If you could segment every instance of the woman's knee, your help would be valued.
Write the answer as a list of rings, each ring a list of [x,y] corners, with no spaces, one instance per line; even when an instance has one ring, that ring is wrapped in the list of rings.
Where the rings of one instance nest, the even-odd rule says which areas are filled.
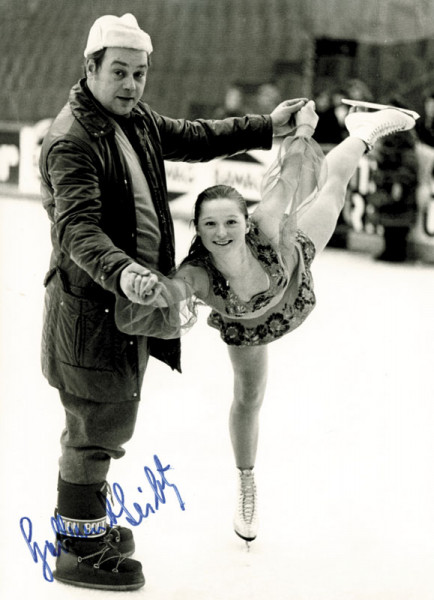
[[[264,396],[254,395],[245,395],[235,394],[234,397],[231,410],[236,413],[240,413],[246,416],[251,415],[258,414],[262,406]]]
[[[261,406],[264,397],[267,381],[267,348],[262,346],[257,347],[230,348],[229,351],[232,362],[234,377],[234,404],[240,408],[252,410]]]
[[[241,409],[248,410],[256,410],[260,408],[263,402],[267,383],[266,372],[259,376],[257,372],[249,373],[245,371],[242,373],[236,373],[234,381],[234,404]]]

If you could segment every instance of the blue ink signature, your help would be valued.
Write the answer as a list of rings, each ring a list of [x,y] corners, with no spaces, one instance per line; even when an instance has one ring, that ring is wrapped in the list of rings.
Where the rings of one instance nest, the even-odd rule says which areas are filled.
[[[154,458],[156,469],[160,475],[162,481],[157,480],[152,470],[148,467],[144,466],[144,471],[148,482],[154,492],[154,504],[147,503],[143,509],[138,503],[134,502],[132,505],[137,513],[136,519],[127,508],[123,489],[118,483],[114,483],[112,487],[112,503],[107,497],[106,504],[107,516],[111,527],[117,524],[120,517],[124,515],[127,522],[133,526],[137,526],[150,515],[159,510],[160,504],[166,504],[166,497],[164,491],[166,488],[172,488],[178,500],[181,509],[185,511],[185,504],[182,499],[177,486],[167,480],[166,471],[170,469],[170,465],[163,467],[158,457],[155,454]],[[115,513],[114,508],[114,498],[120,506],[119,512]],[[143,493],[142,487],[138,487],[138,492]]]
[[[119,519],[123,516],[129,525],[136,526],[140,525],[145,518],[159,510],[161,504],[166,504],[166,494],[169,489],[173,490],[181,509],[185,511],[185,504],[176,485],[168,481],[166,473],[171,467],[168,465],[163,467],[158,455],[154,455],[154,461],[159,480],[151,468],[145,466],[144,471],[146,479],[154,494],[153,503],[147,502],[144,508],[138,503],[133,501],[132,506],[136,512],[135,516],[127,509],[125,494],[120,484],[114,483],[112,487],[111,502],[106,498],[106,509],[109,526],[112,527],[117,524]],[[46,581],[53,582],[54,576],[48,562],[48,556],[57,557],[63,552],[67,552],[59,541],[54,544],[46,540],[42,548],[37,542],[33,541],[33,525],[30,517],[21,517],[20,522],[20,529],[34,562],[38,563],[41,559],[43,576]],[[51,523],[54,533],[62,533],[66,531],[61,516],[51,517]],[[91,533],[81,533],[77,530],[77,537],[86,537]],[[119,506],[115,512],[114,498]],[[138,492],[143,493],[142,487],[137,487]]]
[[[23,536],[26,542],[34,562],[38,563],[39,557],[42,561],[42,566],[44,579],[49,582],[53,582],[54,577],[51,569],[46,558],[49,552],[53,557],[58,557],[62,550],[61,543],[58,542],[54,545],[46,540],[42,551],[38,543],[32,541],[33,535],[33,527],[31,519],[27,517],[22,517],[20,520],[20,528]]]

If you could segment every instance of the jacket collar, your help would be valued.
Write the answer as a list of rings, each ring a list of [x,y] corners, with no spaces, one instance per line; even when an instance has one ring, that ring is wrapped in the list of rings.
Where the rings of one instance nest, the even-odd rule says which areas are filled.
[[[73,115],[82,125],[92,137],[103,137],[113,132],[114,128],[114,124],[112,119],[109,114],[94,97],[86,85],[86,79],[82,78],[70,91],[69,102]],[[139,117],[143,120],[143,111],[138,107],[134,107],[132,113],[133,118]]]

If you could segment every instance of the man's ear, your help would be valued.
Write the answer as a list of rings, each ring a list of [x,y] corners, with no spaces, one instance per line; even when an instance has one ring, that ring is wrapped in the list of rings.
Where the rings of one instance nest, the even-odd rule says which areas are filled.
[[[87,76],[92,75],[95,73],[96,69],[96,65],[94,60],[92,59],[91,59],[87,62],[86,67],[86,74]]]

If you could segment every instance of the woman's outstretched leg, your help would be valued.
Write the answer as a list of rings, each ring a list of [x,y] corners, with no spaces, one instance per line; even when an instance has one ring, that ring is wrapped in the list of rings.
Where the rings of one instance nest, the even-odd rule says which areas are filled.
[[[334,232],[339,215],[344,205],[348,183],[355,172],[361,158],[375,143],[378,139],[389,134],[414,127],[415,122],[413,118],[396,109],[386,109],[375,113],[355,112],[347,116],[346,125],[350,136],[332,149],[325,157],[322,174],[325,181],[314,200],[299,214],[298,225],[312,240],[318,253],[324,248]]]
[[[238,536],[248,543],[256,538],[257,530],[257,500],[256,487],[253,470],[255,463],[258,443],[259,425],[259,413],[263,402],[267,380],[268,357],[267,346],[245,347],[228,346],[234,373],[234,397],[230,412],[229,427],[236,465],[238,469],[238,490],[237,505],[234,517],[234,529]]]
[[[326,155],[322,169],[325,180],[316,197],[301,213],[298,218],[298,225],[310,238],[313,242],[317,252],[322,251],[330,239],[335,229],[339,215],[344,206],[348,184],[367,148],[365,143],[361,139],[355,138],[347,138],[335,147]]]

